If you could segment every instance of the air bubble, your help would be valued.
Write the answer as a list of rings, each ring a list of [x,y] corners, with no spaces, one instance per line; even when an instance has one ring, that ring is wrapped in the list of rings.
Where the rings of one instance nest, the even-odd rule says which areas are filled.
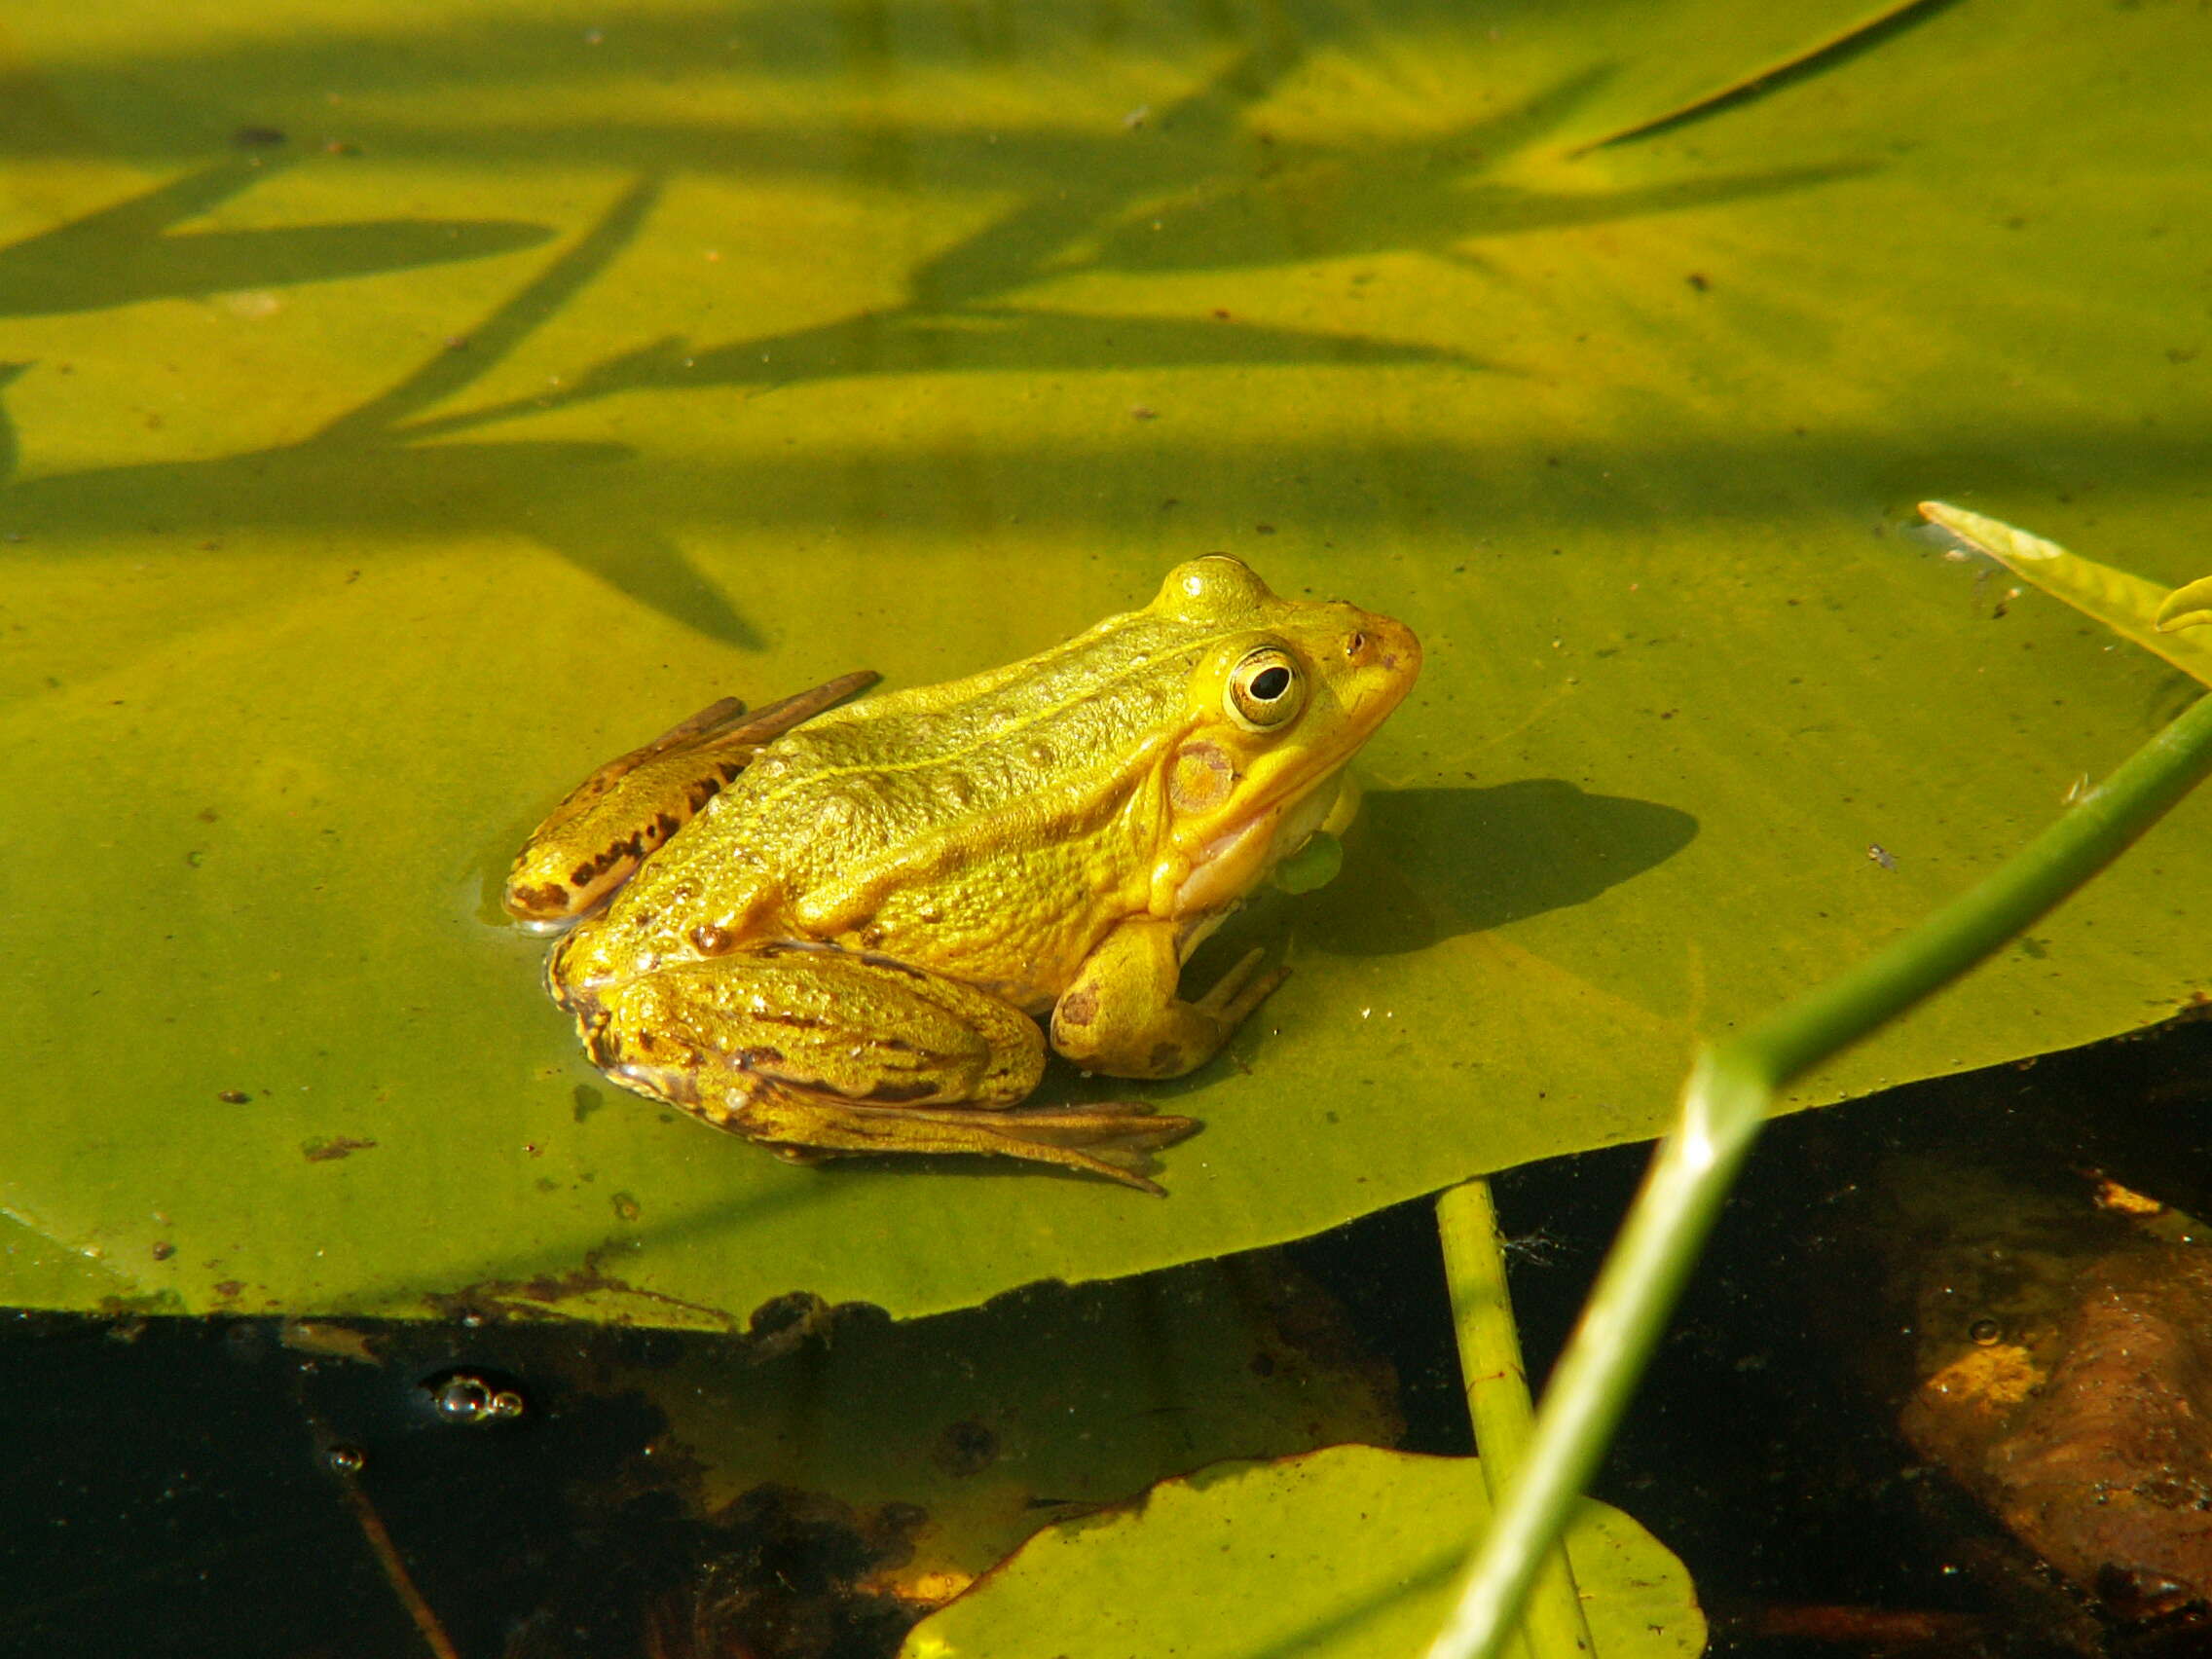
[[[480,1375],[459,1371],[425,1382],[433,1408],[440,1419],[459,1426],[474,1426],[497,1421],[514,1421],[526,1414],[528,1404],[520,1390],[495,1382]]]

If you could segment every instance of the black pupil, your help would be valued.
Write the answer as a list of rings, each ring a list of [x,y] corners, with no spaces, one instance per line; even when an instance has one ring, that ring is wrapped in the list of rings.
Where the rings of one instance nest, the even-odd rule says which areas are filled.
[[[1272,702],[1281,697],[1289,689],[1290,674],[1286,667],[1272,666],[1264,670],[1251,681],[1249,690],[1256,699],[1265,702]]]

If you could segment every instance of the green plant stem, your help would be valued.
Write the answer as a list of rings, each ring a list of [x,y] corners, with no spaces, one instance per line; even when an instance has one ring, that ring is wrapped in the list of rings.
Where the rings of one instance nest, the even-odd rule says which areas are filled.
[[[1437,1216],[1463,1381],[1482,1471],[1493,1513],[1501,1503],[1529,1446],[1533,1417],[1493,1202],[1488,1182],[1478,1179],[1449,1190],[1437,1200]],[[1595,1649],[1564,1540],[1553,1548],[1534,1581],[1516,1645],[1532,1659],[1572,1659]]]
[[[2156,736],[2053,826],[1983,882],[1857,968],[1701,1055],[1687,1082],[1678,1124],[1659,1150],[1573,1336],[1552,1376],[1526,1462],[1470,1562],[1454,1613],[1428,1651],[1428,1659],[1493,1659],[1513,1627],[1537,1572],[1604,1450],[1733,1179],[1781,1088],[1978,963],[2083,885],[2212,771],[2212,698],[2207,696]]]

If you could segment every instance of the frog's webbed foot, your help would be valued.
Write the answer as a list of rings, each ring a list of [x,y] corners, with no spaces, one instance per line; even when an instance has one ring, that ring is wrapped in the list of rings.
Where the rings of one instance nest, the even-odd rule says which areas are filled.
[[[758,1090],[721,1122],[718,1113],[702,1115],[796,1161],[873,1153],[979,1154],[1011,1157],[1091,1172],[1155,1196],[1166,1195],[1147,1174],[1151,1153],[1186,1136],[1198,1127],[1196,1119],[1155,1114],[1146,1102],[1116,1102],[1083,1106],[1004,1110],[866,1105],[817,1093],[777,1088]]]
[[[749,713],[736,698],[721,698],[635,750],[600,767],[555,808],[519,854],[505,883],[502,900],[509,914],[530,921],[562,922],[582,915],[599,905],[632,874],[640,864],[744,770],[763,746],[877,680],[874,673],[860,670]]]

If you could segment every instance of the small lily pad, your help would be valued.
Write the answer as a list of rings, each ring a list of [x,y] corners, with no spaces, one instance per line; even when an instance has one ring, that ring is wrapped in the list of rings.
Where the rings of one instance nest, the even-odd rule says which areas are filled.
[[[1421,1652],[1444,1619],[1467,1546],[1490,1513],[1480,1462],[1345,1446],[1270,1462],[1226,1464],[1154,1487],[1140,1504],[1054,1527],[909,1634],[902,1659],[1127,1659],[1130,1654],[1174,1654],[1179,1659],[1400,1659]],[[1707,1629],[1686,1571],[1649,1533],[1621,1512],[1588,1500],[1568,1531],[1567,1546],[1600,1659],[1689,1659],[1703,1650]]]

